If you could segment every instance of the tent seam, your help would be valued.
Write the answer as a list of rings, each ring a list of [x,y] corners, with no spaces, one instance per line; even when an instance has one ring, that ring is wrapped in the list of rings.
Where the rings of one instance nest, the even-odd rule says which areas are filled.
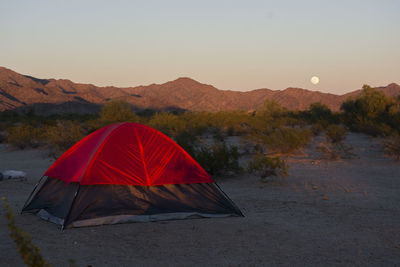
[[[95,150],[95,153],[92,154],[89,160],[87,166],[86,164],[86,169],[83,173],[81,179],[79,180],[79,184],[80,183],[82,179],[91,169],[93,164],[97,158],[107,141],[115,132],[118,128],[124,124],[125,123],[119,123],[102,139],[98,146]]]
[[[136,130],[135,129],[135,133],[140,150],[142,161],[143,167],[145,172],[147,184],[149,186],[151,185],[150,180],[150,178],[148,172],[147,167],[144,156],[143,146],[141,141]]]

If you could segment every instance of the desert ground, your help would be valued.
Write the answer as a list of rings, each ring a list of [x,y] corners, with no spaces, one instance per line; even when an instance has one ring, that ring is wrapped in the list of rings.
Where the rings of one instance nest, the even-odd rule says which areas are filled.
[[[68,259],[74,259],[77,266],[288,266],[400,266],[400,163],[384,155],[380,140],[371,138],[365,135],[351,133],[346,141],[354,147],[355,158],[332,161],[323,159],[312,149],[316,141],[303,153],[288,158],[289,176],[282,182],[263,183],[258,177],[247,174],[231,178],[217,179],[218,183],[243,212],[246,216],[215,219],[198,219],[112,225],[61,230],[56,225],[29,214],[20,215],[19,212],[34,185],[49,166],[54,162],[45,150],[16,150],[0,144],[0,171],[8,169],[21,170],[27,173],[27,180],[0,180],[0,196],[6,196],[17,214],[17,224],[30,234],[34,243],[39,246],[45,259],[54,266],[68,266]],[[0,208],[0,266],[24,266],[16,247],[9,235],[3,209]]]

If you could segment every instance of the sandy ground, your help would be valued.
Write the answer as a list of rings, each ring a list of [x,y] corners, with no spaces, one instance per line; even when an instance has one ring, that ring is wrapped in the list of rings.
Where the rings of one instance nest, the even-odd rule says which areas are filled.
[[[247,175],[218,181],[220,185],[245,214],[245,218],[199,219],[145,223],[137,223],[70,229],[62,231],[55,225],[30,214],[17,215],[17,224],[32,235],[34,243],[41,247],[43,256],[55,266],[68,266],[68,259],[74,259],[78,266],[259,266],[323,266],[327,265],[348,266],[400,266],[400,163],[384,156],[379,141],[363,135],[350,134],[347,141],[354,146],[355,158],[337,161],[318,160],[316,153],[289,158],[290,174],[283,184],[262,183],[257,177]],[[33,186],[53,161],[46,157],[46,152],[38,150],[12,151],[3,145],[0,149],[0,170],[13,169],[26,171],[28,175],[27,181],[7,180],[0,182],[0,196],[6,196],[14,209],[19,212]],[[0,209],[0,266],[23,266],[15,245],[9,236],[3,209]]]

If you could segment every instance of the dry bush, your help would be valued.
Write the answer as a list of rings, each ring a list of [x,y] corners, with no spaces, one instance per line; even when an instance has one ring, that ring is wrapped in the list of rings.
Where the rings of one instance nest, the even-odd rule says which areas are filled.
[[[391,156],[395,158],[396,160],[400,160],[400,136],[398,133],[394,133],[390,136],[386,137],[383,143],[384,150],[386,154]]]
[[[269,157],[261,153],[256,153],[248,164],[248,168],[249,173],[254,173],[260,176],[263,181],[268,181],[265,179],[272,176],[277,177],[284,178],[288,175],[288,171],[289,167],[284,160],[280,159],[280,157]]]
[[[336,125],[329,125],[326,129],[325,136],[326,142],[316,147],[316,150],[322,153],[323,157],[332,160],[342,159],[346,159],[351,158],[355,156],[352,152],[354,147],[345,143],[346,133],[347,135],[347,130],[343,127]]]
[[[342,142],[338,142],[340,143],[326,143],[316,147],[316,150],[322,153],[324,158],[332,160],[353,158],[355,155],[351,152],[353,151],[353,147]]]
[[[30,235],[17,226],[16,225],[14,212],[9,205],[7,200],[4,196],[3,198],[5,213],[4,215],[8,222],[8,226],[10,233],[11,237],[17,246],[19,253],[23,260],[26,265],[30,266],[39,267],[50,266],[40,254],[40,248],[36,246],[32,243]]]
[[[56,152],[64,152],[84,137],[85,133],[80,123],[72,121],[58,121],[57,126],[49,126],[45,127],[43,135],[43,139],[46,144],[52,149]]]
[[[344,141],[346,137],[347,130],[343,127],[333,124],[331,125],[329,125],[326,129],[326,137],[330,143],[339,143]]]
[[[264,131],[255,131],[247,137],[255,143],[267,149],[271,152],[277,153],[288,154],[292,153],[305,147],[310,141],[312,137],[312,132],[308,129],[297,128],[287,127],[281,127],[277,128],[271,129]]]
[[[8,143],[20,149],[23,149],[29,147],[36,147],[39,145],[39,141],[41,138],[41,134],[40,129],[36,128],[29,124],[23,123],[20,124],[7,129],[6,140]]]
[[[97,130],[104,127],[114,123],[123,122],[140,122],[140,117],[135,114],[132,109],[131,105],[123,101],[110,101],[105,104],[102,108],[99,113],[99,119],[90,120],[87,122],[89,127],[92,131]]]
[[[158,130],[171,137],[173,137],[177,136],[181,133],[185,132],[188,128],[186,122],[178,115],[168,112],[164,112],[162,113],[157,113],[151,117],[148,123],[149,126]]]

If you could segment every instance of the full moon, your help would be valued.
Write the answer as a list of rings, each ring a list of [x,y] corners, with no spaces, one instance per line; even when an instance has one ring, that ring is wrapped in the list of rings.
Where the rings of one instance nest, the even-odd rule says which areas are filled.
[[[311,79],[311,83],[315,85],[319,83],[319,78],[317,76],[313,76]]]

